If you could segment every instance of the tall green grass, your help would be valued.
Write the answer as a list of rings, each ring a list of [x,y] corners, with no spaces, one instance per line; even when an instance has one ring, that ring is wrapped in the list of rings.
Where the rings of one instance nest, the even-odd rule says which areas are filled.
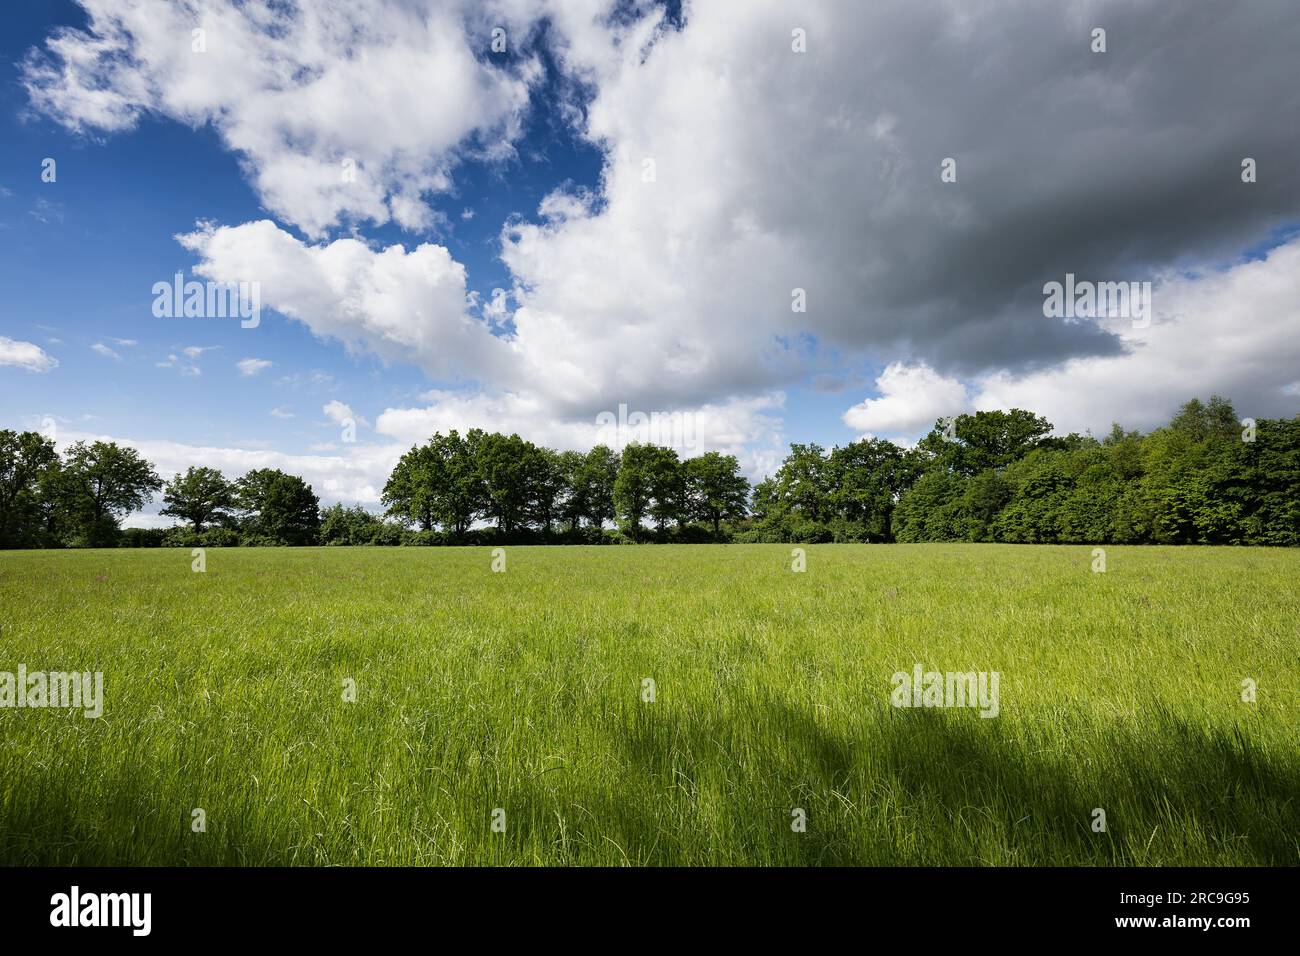
[[[206,573],[193,573],[188,550],[0,553],[0,669],[104,671],[105,716],[50,710],[0,710],[0,864],[947,864],[1294,865],[1300,862],[1300,551],[1108,547],[1106,574],[1091,573],[1090,548],[957,545],[807,547],[807,572],[792,573],[789,546],[507,548],[507,572],[493,574],[487,549],[209,549]],[[984,720],[975,710],[893,709],[890,676],[919,662],[929,671],[1000,671],[1000,716]],[[1243,679],[1258,682],[1257,703],[1241,701]],[[206,811],[207,832],[191,832],[192,809]],[[806,833],[791,830],[795,807],[807,811]],[[1105,809],[1107,831],[1093,832],[1093,808]],[[346,678],[356,680],[357,702],[343,701]],[[505,833],[492,831],[494,809],[505,810]],[[643,678],[655,681],[655,701],[643,702]]]

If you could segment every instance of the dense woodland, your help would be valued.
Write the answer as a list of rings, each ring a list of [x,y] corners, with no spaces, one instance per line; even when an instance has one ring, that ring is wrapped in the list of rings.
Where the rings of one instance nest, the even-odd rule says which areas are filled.
[[[0,431],[0,548],[151,546],[410,545],[537,543],[994,541],[1019,543],[1300,544],[1300,418],[1241,422],[1228,400],[1188,401],[1168,425],[1145,435],[1115,425],[1107,436],[1051,436],[1052,424],[1026,410],[977,412],[942,421],[912,449],[867,438],[828,450],[816,444],[795,444],[777,471],[751,488],[735,457],[712,452],[684,459],[670,448],[634,443],[618,453],[603,444],[586,453],[553,451],[514,436],[475,430],[437,434],[401,457],[382,493],[383,515],[339,504],[320,510],[318,498],[302,478],[273,469],[256,469],[232,481],[211,467],[192,467],[165,483],[134,449],[110,442],[76,443],[60,455],[51,441],[36,432]],[[177,526],[169,529],[120,528],[122,518],[143,508],[157,493]]]

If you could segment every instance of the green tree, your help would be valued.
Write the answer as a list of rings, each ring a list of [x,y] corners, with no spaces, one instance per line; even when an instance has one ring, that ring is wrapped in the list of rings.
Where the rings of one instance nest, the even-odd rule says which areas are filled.
[[[1185,403],[1170,422],[1169,428],[1196,443],[1201,443],[1214,440],[1231,441],[1237,439],[1241,428],[1231,401],[1214,394],[1206,404],[1195,398]]]
[[[831,490],[828,495],[828,503],[845,520],[858,524],[875,540],[892,540],[892,518],[898,497],[912,478],[902,450],[891,442],[879,439],[863,439],[832,450],[827,465]]]
[[[60,462],[53,442],[36,432],[17,432],[3,429],[0,433],[0,548],[34,547],[44,543],[43,494],[51,473],[59,468]]]
[[[164,486],[163,499],[165,506],[159,513],[165,516],[173,516],[189,521],[196,533],[202,533],[204,524],[213,521],[225,524],[235,506],[236,493],[234,485],[225,479],[221,472],[210,467],[192,466],[182,474],[177,474]]]
[[[1025,410],[1013,408],[1009,411],[994,410],[956,416],[954,432],[958,441],[949,443],[950,463],[953,470],[968,477],[988,468],[1002,468],[1023,457],[1041,444],[1053,427],[1045,418]]]
[[[441,526],[459,536],[465,534],[473,523],[484,511],[486,494],[479,466],[479,449],[487,435],[481,429],[471,429],[465,436],[461,437],[455,429],[444,436],[436,434],[430,442],[441,465],[440,476],[435,495],[435,517]]]
[[[779,525],[787,509],[779,494],[776,480],[769,476],[756,483],[752,491],[750,511],[753,518],[760,525],[771,527]]]
[[[298,476],[288,474],[276,469],[257,469],[247,473],[236,482],[238,506],[245,512],[244,526],[254,535],[275,540],[286,545],[308,545],[316,542],[320,524],[319,500],[310,487]]]
[[[458,536],[463,535],[484,510],[485,491],[478,458],[480,448],[486,436],[482,431],[476,429],[463,436],[453,429],[446,434],[436,433],[422,446],[415,446],[402,456],[387,482],[381,498],[389,514],[409,526],[414,525],[427,532],[436,524]]]
[[[527,490],[527,518],[547,535],[551,533],[553,524],[560,519],[563,504],[568,492],[568,478],[560,454],[550,449],[526,443],[525,462],[525,479]]]
[[[1143,458],[1140,503],[1149,525],[1150,540],[1156,543],[1236,543],[1246,532],[1246,510],[1240,494],[1223,495],[1229,473],[1241,455],[1240,427],[1230,403],[1215,395],[1208,404],[1194,398],[1183,405],[1166,428],[1158,429],[1145,437],[1142,442]]]
[[[608,446],[598,444],[587,453],[580,471],[581,492],[585,508],[584,516],[591,527],[601,529],[607,522],[612,523],[616,520],[615,489],[622,458]]]
[[[1236,467],[1247,484],[1243,524],[1247,542],[1254,544],[1300,546],[1300,416],[1290,419],[1258,420],[1255,442],[1242,442]]]
[[[681,524],[685,506],[685,494],[686,484],[684,471],[676,450],[660,446],[648,446],[653,449],[649,470],[651,499],[648,510],[650,517],[655,522],[658,533],[662,535],[669,523]]]
[[[438,511],[438,493],[445,487],[447,478],[444,463],[432,440],[424,445],[416,445],[403,455],[388,478],[381,496],[387,514],[398,519],[408,526],[415,525],[423,531],[432,531]]]
[[[589,510],[588,491],[584,478],[585,456],[581,453],[570,449],[557,455],[555,461],[562,489],[558,505],[559,519],[568,525],[569,532],[577,531],[583,518]]]
[[[113,545],[119,532],[118,522],[122,516],[141,509],[164,485],[150,463],[141,457],[135,449],[110,442],[96,441],[88,444],[83,441],[70,446],[57,485],[57,495],[73,537],[72,543],[95,547]]]
[[[711,524],[715,540],[720,537],[720,525],[723,520],[738,520],[746,515],[749,496],[749,481],[739,473],[739,464],[736,457],[712,451],[685,461],[687,512],[690,518]]]
[[[625,532],[635,540],[640,540],[643,521],[653,500],[653,470],[658,457],[658,451],[655,446],[633,443],[624,448],[614,488],[614,502],[617,516],[623,524]]]
[[[482,435],[477,448],[478,473],[482,482],[485,517],[495,521],[500,532],[509,536],[528,520],[531,489],[530,480],[536,477],[537,467],[536,448],[515,434],[508,436],[496,433]]]
[[[320,543],[328,545],[367,545],[376,543],[386,528],[394,528],[360,506],[346,507],[340,503],[322,510],[319,537]]]
[[[790,453],[779,468],[775,476],[777,495],[786,502],[789,508],[815,523],[828,515],[830,508],[829,498],[832,488],[831,475],[825,450],[818,444],[795,444],[790,445]]]
[[[966,479],[943,468],[932,468],[924,472],[898,503],[893,516],[894,533],[899,542],[951,541],[964,540],[965,531],[961,503],[965,493]]]
[[[1012,491],[1006,479],[994,469],[988,469],[977,474],[966,482],[960,502],[961,538],[972,541],[990,541],[992,527],[999,514],[1012,497]]]

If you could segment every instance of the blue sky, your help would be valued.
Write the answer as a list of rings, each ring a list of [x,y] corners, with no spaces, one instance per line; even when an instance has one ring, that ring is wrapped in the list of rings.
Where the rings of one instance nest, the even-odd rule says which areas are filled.
[[[867,10],[848,2],[661,5],[650,0],[340,2],[325,0],[266,29],[228,0],[164,3],[90,2],[20,0],[5,9],[0,51],[0,426],[31,428],[52,417],[63,442],[93,435],[137,443],[166,473],[200,462],[233,471],[272,464],[305,473],[326,499],[374,504],[393,458],[435,428],[495,427],[558,446],[591,445],[596,413],[619,407],[697,415],[700,445],[736,453],[754,477],[770,471],[787,441],[847,442],[864,433],[911,441],[942,414],[1014,405],[1045,413],[1062,431],[1156,425],[1189,396],[1228,393],[1243,415],[1294,414],[1300,384],[1294,267],[1300,243],[1292,20],[1264,5],[1229,23],[1097,0],[1082,4],[1082,20],[1001,3],[957,30],[941,4]],[[1149,329],[1118,315],[1060,324],[1043,317],[1040,286],[1065,274],[1155,284],[1155,321]],[[261,284],[265,313],[256,330],[225,319],[155,318],[150,287],[176,274]],[[1079,22],[1110,23],[1115,41],[1104,58],[1089,54]],[[348,154],[359,157],[364,189],[341,190],[331,171]],[[1259,182],[1243,185],[1236,167],[1244,155],[1259,158]],[[1221,62],[1207,72],[1190,54],[1211,40]],[[957,156],[958,182],[939,183],[939,160]],[[358,420],[357,442],[341,443],[340,418]],[[506,54],[486,49],[495,28],[510,36]],[[918,52],[937,49],[943,64],[927,72]],[[793,289],[807,291],[808,311],[791,311]],[[41,182],[45,158],[57,161],[57,181]],[[198,23],[211,49],[188,46]]]
[[[148,117],[126,134],[85,136],[35,112],[20,82],[21,63],[57,26],[86,26],[84,11],[74,2],[24,2],[8,17],[0,45],[0,110],[4,147],[0,155],[0,219],[5,255],[0,261],[0,280],[8,291],[0,320],[5,335],[40,345],[59,362],[58,375],[0,374],[0,390],[9,425],[32,425],[49,415],[74,430],[305,453],[336,436],[338,426],[320,413],[324,402],[342,400],[368,420],[385,407],[412,404],[436,382],[416,367],[354,354],[273,313],[255,332],[221,320],[157,319],[151,313],[153,283],[191,270],[195,258],[172,239],[202,219],[234,224],[268,216],[233,155],[210,126],[192,128],[170,119]],[[363,229],[366,240],[382,245],[432,240],[445,245],[467,269],[470,288],[486,299],[511,281],[500,259],[500,229],[510,217],[531,217],[545,195],[561,185],[598,189],[602,153],[555,115],[557,88],[552,79],[535,89],[516,156],[504,161],[465,161],[455,169],[456,190],[432,201],[446,223],[426,233],[410,233],[390,224]],[[785,420],[802,440],[847,441],[855,434],[838,420],[843,399],[816,389],[788,391]],[[252,377],[240,374],[235,363],[250,356],[271,361],[273,367]],[[41,182],[42,162],[56,159],[56,182]],[[116,359],[92,350],[97,343],[114,350]],[[272,409],[293,414],[292,419],[267,414]]]
[[[196,444],[273,446],[296,453],[333,438],[338,428],[321,415],[320,405],[341,395],[361,414],[414,400],[433,383],[416,368],[353,355],[276,316],[252,331],[224,321],[156,319],[151,313],[153,283],[190,270],[195,259],[172,239],[199,221],[242,222],[267,216],[232,155],[210,127],[193,129],[169,119],[147,119],[128,134],[89,139],[34,113],[19,80],[20,61],[58,25],[85,25],[85,15],[75,3],[22,0],[0,36],[0,141],[0,185],[9,192],[0,202],[1,281],[7,292],[0,323],[5,335],[39,343],[60,362],[58,376],[0,375],[0,393],[11,424],[52,416],[87,431],[106,430],[146,437],[182,439]],[[457,192],[435,201],[449,225],[432,233],[468,270],[471,287],[489,298],[494,288],[510,285],[499,257],[498,231],[508,217],[533,211],[547,191],[566,181],[594,188],[599,179],[600,155],[544,112],[550,87],[543,87],[517,158],[503,163],[469,162],[457,170]],[[423,239],[389,226],[366,229],[366,238],[383,245]],[[235,362],[250,356],[271,360],[273,368],[251,379],[238,373]],[[42,161],[56,158],[57,182],[41,182]],[[120,358],[115,360],[90,350],[97,342],[110,346]],[[177,368],[158,368],[173,353],[184,359]],[[270,407],[294,413],[292,421],[267,415]],[[183,355],[187,346],[206,350],[193,360]]]

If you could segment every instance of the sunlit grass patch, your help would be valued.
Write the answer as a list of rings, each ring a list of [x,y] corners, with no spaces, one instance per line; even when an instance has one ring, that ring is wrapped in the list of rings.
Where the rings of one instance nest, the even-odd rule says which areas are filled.
[[[1107,572],[1093,573],[1089,547],[809,545],[806,572],[792,573],[789,546],[507,548],[507,571],[493,574],[489,549],[210,549],[198,574],[186,550],[0,553],[0,669],[103,671],[104,716],[53,709],[0,709],[0,863],[159,864],[1293,864],[1300,863],[1299,552],[1255,549],[1107,548]],[[891,676],[920,664],[927,670],[1000,673],[998,717],[986,720],[975,709],[891,707]],[[1254,703],[1242,700],[1245,679],[1258,687]]]

